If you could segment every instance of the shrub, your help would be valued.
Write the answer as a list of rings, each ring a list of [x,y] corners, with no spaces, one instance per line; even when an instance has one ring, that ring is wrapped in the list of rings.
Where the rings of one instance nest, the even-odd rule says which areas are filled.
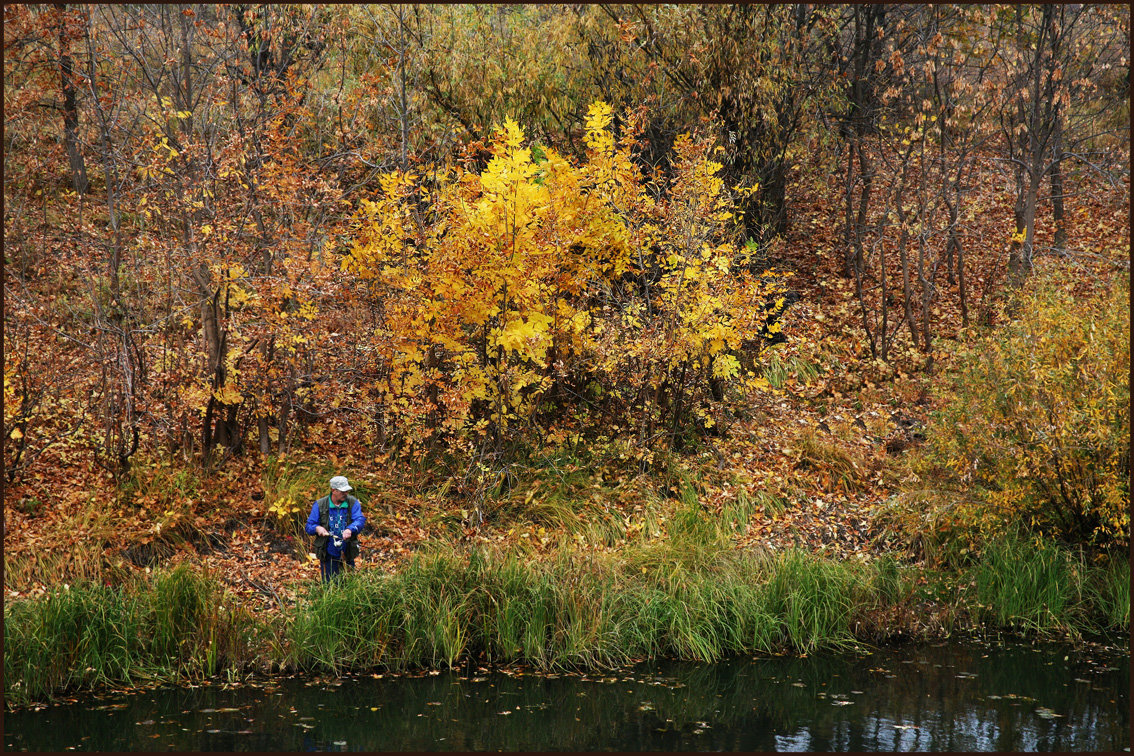
[[[751,390],[767,385],[755,363],[766,319],[785,307],[781,277],[748,271],[751,253],[735,245],[736,213],[708,141],[685,135],[676,141],[671,171],[647,177],[631,159],[639,119],[630,117],[620,139],[613,137],[611,107],[595,102],[585,121],[586,158],[576,164],[549,149],[537,157],[517,123],[508,118],[492,143],[493,158],[479,175],[460,171],[424,187],[414,175],[385,174],[379,197],[361,202],[354,245],[343,266],[369,282],[379,297],[396,305],[384,307],[380,333],[388,369],[379,385],[390,425],[412,443],[442,437],[474,445],[516,430],[544,429],[548,438],[562,437],[564,410],[576,409],[593,425],[613,426],[644,448],[663,438],[677,445],[686,426],[712,427],[711,408],[729,382]]]
[[[302,528],[314,500],[326,494],[329,478],[338,473],[326,462],[308,462],[271,455],[265,462],[262,475],[267,521],[284,535],[298,536],[304,532]],[[357,483],[352,482],[352,486],[357,488]],[[361,496],[356,490],[353,495]]]
[[[1100,546],[1124,546],[1129,540],[1129,289],[1125,280],[1113,284],[1103,295],[1076,298],[1050,277],[1037,277],[1018,299],[1019,318],[999,332],[982,337],[959,351],[946,406],[932,417],[927,430],[927,443],[905,493],[929,505],[936,528],[974,542],[999,536],[1015,524],[1072,543],[1088,543]]]

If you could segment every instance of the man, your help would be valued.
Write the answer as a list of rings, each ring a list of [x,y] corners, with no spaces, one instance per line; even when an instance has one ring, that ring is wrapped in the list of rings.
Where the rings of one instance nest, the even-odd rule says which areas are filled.
[[[333,476],[329,482],[331,491],[329,495],[315,502],[306,524],[306,533],[315,536],[314,544],[316,554],[320,562],[322,580],[326,582],[342,571],[344,563],[353,569],[359,551],[357,538],[366,521],[359,500],[347,492],[353,490],[345,476]]]

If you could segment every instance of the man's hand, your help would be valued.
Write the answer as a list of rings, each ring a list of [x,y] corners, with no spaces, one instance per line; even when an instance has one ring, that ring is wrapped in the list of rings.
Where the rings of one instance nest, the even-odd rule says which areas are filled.
[[[342,536],[343,540],[345,540],[350,539],[352,535],[352,531],[348,528],[343,531],[343,535]]]
[[[329,536],[330,534],[328,530],[320,525],[316,527],[316,535],[321,536]]]

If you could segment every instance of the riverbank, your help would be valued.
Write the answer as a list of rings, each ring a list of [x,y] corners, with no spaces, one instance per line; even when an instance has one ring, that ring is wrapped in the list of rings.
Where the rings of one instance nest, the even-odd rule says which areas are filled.
[[[603,554],[565,548],[549,559],[513,550],[440,548],[414,557],[397,573],[363,569],[327,589],[315,583],[292,604],[267,614],[248,604],[216,578],[185,565],[112,586],[83,583],[60,588],[40,597],[8,601],[5,610],[5,698],[7,707],[22,707],[69,692],[158,683],[196,683],[213,677],[236,681],[249,675],[299,671],[321,673],[448,668],[523,663],[539,669],[607,669],[652,658],[712,661],[743,654],[809,654],[907,638],[930,640],[957,634],[1009,633],[1051,639],[1082,640],[1129,630],[1129,563],[1121,556],[1102,563],[1058,547],[1008,541],[990,550],[984,561],[954,572],[933,572],[889,558],[856,561],[824,559],[804,552],[722,549],[722,531],[690,515],[688,525],[670,540]]]
[[[808,280],[805,254],[794,260],[803,297],[783,318],[795,337],[761,358],[766,391],[731,390],[711,413],[666,443],[645,448],[600,415],[565,435],[517,434],[489,469],[453,448],[404,448],[333,412],[306,428],[285,453],[208,459],[142,449],[117,476],[97,466],[83,434],[44,447],[5,493],[4,567],[6,700],[12,706],[76,688],[241,676],[252,671],[452,665],[468,659],[496,664],[520,658],[542,666],[607,665],[650,656],[707,659],[735,653],[803,653],[901,637],[934,638],[960,632],[1019,632],[1075,638],[1128,626],[1129,292],[1115,262],[1073,279],[1049,269],[996,311],[998,330],[955,327],[953,342],[884,363],[841,335],[856,328],[848,280]],[[325,593],[301,523],[334,474],[348,474],[368,516],[359,574]]]

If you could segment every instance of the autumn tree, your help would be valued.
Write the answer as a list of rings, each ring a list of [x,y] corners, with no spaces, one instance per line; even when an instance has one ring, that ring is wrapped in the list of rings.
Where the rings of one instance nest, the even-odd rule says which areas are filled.
[[[664,200],[656,200],[631,158],[634,128],[617,141],[611,133],[612,110],[599,102],[591,108],[585,128],[586,160],[577,165],[550,149],[537,159],[516,122],[508,120],[492,142],[493,157],[481,174],[458,170],[429,192],[425,218],[417,217],[415,196],[423,190],[414,174],[385,175],[380,195],[360,207],[358,236],[345,267],[374,285],[383,302],[384,412],[409,449],[423,454],[436,441],[467,449],[486,470],[498,471],[513,444],[534,432],[556,444],[594,424],[634,439],[646,458],[660,439],[679,446],[687,422],[711,427],[709,378],[759,386],[752,363],[760,351],[764,313],[750,304],[770,296],[779,283],[748,274],[728,229],[735,213],[707,140],[679,139]]]
[[[1005,152],[1016,186],[1015,227],[1010,246],[1009,271],[1016,284],[1032,271],[1035,248],[1036,217],[1043,181],[1050,179],[1054,218],[1057,226],[1055,247],[1066,245],[1064,163],[1073,160],[1096,170],[1103,166],[1090,154],[1113,127],[1106,117],[1113,107],[1125,107],[1130,78],[1121,74],[1128,65],[1129,13],[1103,6],[1081,5],[1043,5],[999,8],[999,21],[1010,29],[1014,44],[1007,47],[1006,95],[999,113]]]
[[[328,46],[322,15],[310,9],[137,6],[95,6],[86,13],[28,9],[12,17],[29,31],[6,49],[11,77],[23,81],[24,120],[10,120],[9,153],[29,137],[41,138],[51,126],[35,109],[37,92],[53,92],[61,97],[64,122],[56,144],[83,157],[90,188],[72,233],[78,296],[58,297],[53,304],[63,314],[61,350],[78,346],[100,367],[87,410],[102,421],[103,437],[95,443],[107,467],[122,472],[144,436],[171,449],[239,451],[249,427],[259,432],[261,451],[284,445],[304,386],[315,385],[308,337],[317,326],[312,301],[326,296],[334,238],[333,226],[343,218],[341,183],[315,166],[332,166],[343,154],[310,142],[324,135],[318,120],[325,102],[309,96]],[[73,75],[60,90],[59,27],[64,21]],[[51,213],[69,213],[74,199],[52,199]],[[11,193],[10,209],[32,194],[30,189]],[[5,219],[12,230],[28,220],[25,212]],[[36,29],[49,31],[45,45]]]
[[[792,159],[803,140],[802,128],[808,117],[820,117],[835,92],[833,78],[823,75],[823,32],[835,16],[828,6],[783,5],[745,6],[599,6],[624,40],[623,56],[635,66],[625,85],[609,90],[620,104],[629,105],[641,100],[643,86],[654,88],[660,109],[672,108],[677,120],[674,126],[679,132],[707,119],[719,130],[717,136],[724,149],[725,176],[730,185],[747,190],[738,195],[744,232],[750,238],[764,241],[787,230],[787,178]]]

